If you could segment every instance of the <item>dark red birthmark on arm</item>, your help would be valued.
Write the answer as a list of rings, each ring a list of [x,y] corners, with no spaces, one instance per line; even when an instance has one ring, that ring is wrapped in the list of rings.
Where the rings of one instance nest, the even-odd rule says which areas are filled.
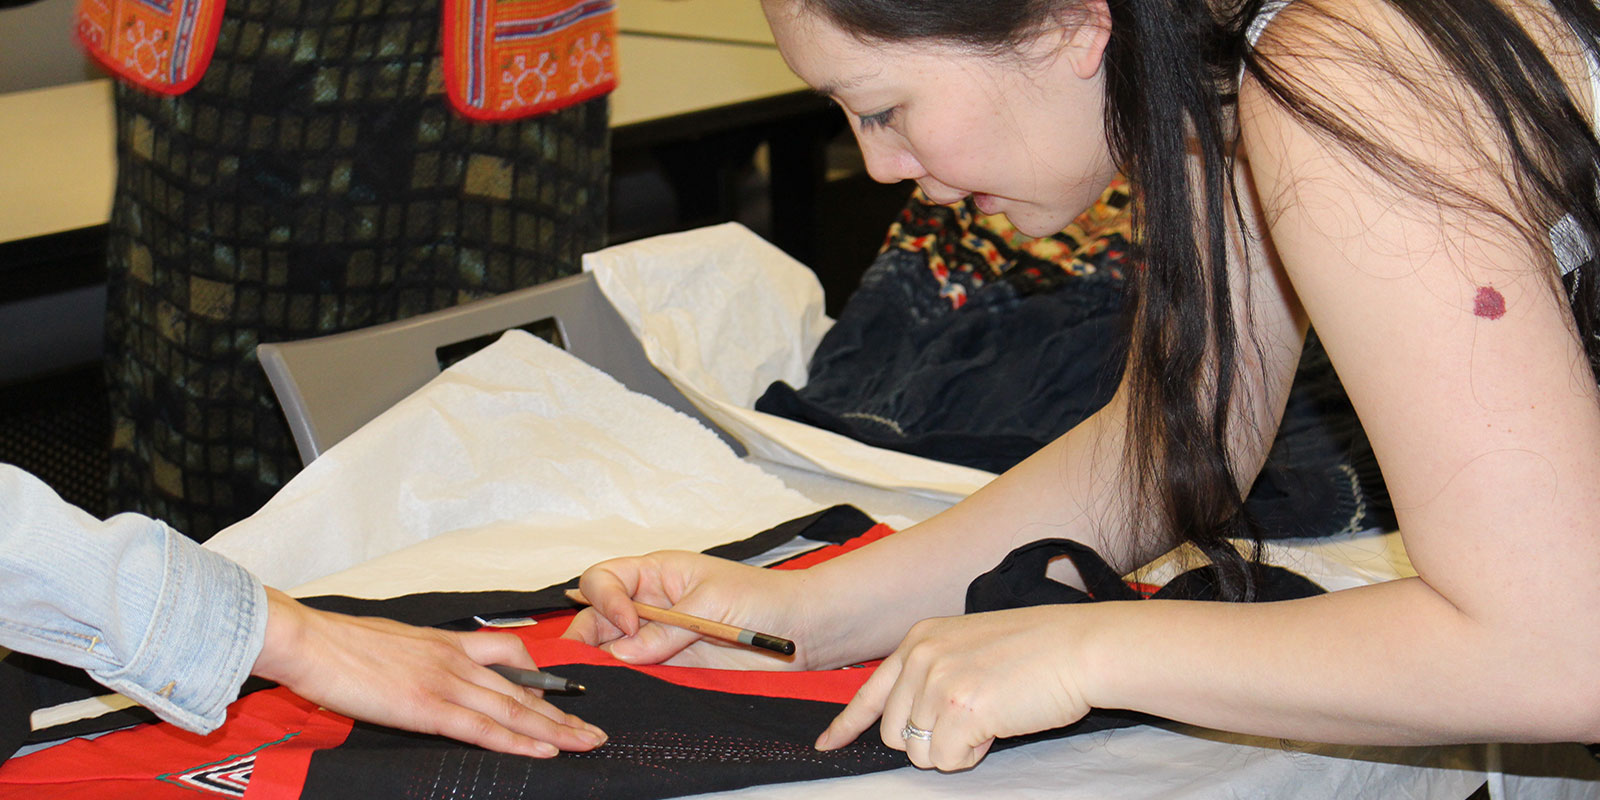
[[[1474,304],[1474,314],[1479,317],[1493,320],[1501,318],[1506,310],[1504,297],[1490,285],[1478,288]]]

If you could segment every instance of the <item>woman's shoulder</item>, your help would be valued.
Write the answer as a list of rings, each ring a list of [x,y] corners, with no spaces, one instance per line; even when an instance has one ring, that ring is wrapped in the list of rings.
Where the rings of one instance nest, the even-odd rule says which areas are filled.
[[[1251,162],[1287,155],[1286,142],[1299,139],[1302,146],[1284,175],[1303,178],[1310,174],[1301,160],[1309,155],[1340,168],[1321,172],[1336,179],[1352,170],[1377,173],[1381,184],[1401,193],[1421,191],[1445,201],[1450,195],[1518,216],[1548,213],[1524,193],[1526,187],[1503,116],[1526,104],[1570,100],[1581,114],[1592,118],[1592,60],[1578,38],[1552,9],[1525,3],[1495,5],[1495,0],[1474,0],[1449,22],[1428,16],[1448,0],[1297,0],[1284,6],[1262,32],[1238,96],[1240,133]],[[1532,72],[1553,69],[1557,84],[1565,84],[1566,99],[1546,92],[1542,98],[1522,97],[1548,87]],[[1572,117],[1550,114],[1532,117],[1540,128],[1567,124]],[[1491,81],[1487,91],[1483,75],[1511,75],[1522,84]],[[1581,139],[1585,131],[1567,132]]]
[[[1409,20],[1403,3],[1390,0],[1269,0],[1248,24],[1245,34],[1257,56],[1275,61],[1300,57],[1307,61],[1326,62],[1346,56],[1386,54],[1389,59],[1400,53],[1415,54],[1425,40]]]
[[[1582,41],[1549,3],[1478,0],[1465,3],[1448,0],[1267,0],[1245,29],[1256,57],[1285,69],[1372,70],[1426,84],[1432,82],[1458,83],[1463,76],[1452,60],[1443,55],[1436,43],[1447,37],[1492,39],[1505,35],[1500,19],[1511,19],[1551,63],[1571,88],[1590,86],[1590,55]],[[1572,92],[1586,110],[1590,104],[1586,92]],[[1486,61],[1495,48],[1476,48]],[[1475,49],[1457,42],[1463,51]]]

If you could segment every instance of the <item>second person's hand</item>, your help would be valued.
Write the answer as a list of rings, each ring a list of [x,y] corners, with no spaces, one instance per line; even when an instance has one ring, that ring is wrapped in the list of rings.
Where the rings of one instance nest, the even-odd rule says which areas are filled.
[[[996,738],[1021,735],[1067,725],[1083,717],[1090,709],[1081,685],[1073,623],[1085,609],[1078,606],[1040,606],[925,620],[914,626],[894,653],[890,654],[815,743],[819,750],[834,750],[849,744],[878,721],[880,736],[887,747],[904,751],[915,766],[950,771],[973,767],[985,756]]]
[[[413,731],[442,735],[498,751],[537,757],[554,757],[560,750],[587,751],[605,742],[604,732],[544,701],[540,692],[515,685],[486,667],[493,663],[533,670],[536,666],[519,638],[503,633],[459,633],[411,626],[385,619],[349,616],[315,610],[270,587],[267,639],[252,672],[284,685],[301,696],[346,716]]]

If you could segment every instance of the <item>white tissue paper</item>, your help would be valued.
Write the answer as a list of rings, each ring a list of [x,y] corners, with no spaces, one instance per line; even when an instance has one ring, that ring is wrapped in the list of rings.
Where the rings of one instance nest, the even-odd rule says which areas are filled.
[[[994,479],[992,473],[868,445],[838,434],[752,409],[755,402],[773,381],[784,381],[797,388],[805,386],[809,358],[833,321],[825,315],[822,288],[809,269],[739,224],[731,223],[622,244],[584,256],[584,269],[594,275],[601,290],[638,337],[652,363],[709,418],[761,459],[954,503]]]
[[[636,393],[564,351],[520,331],[515,331],[459,363],[330,449],[298,475],[257,513],[214,536],[206,546],[245,565],[269,585],[295,589],[298,596],[328,590],[373,597],[422,591],[539,588],[568,579],[600,559],[664,548],[701,549],[743,537],[817,509],[817,505],[735,455],[710,429],[655,400]],[[392,569],[377,561],[363,568],[366,583],[300,585],[388,554]],[[431,558],[401,557],[395,551],[425,542]]]

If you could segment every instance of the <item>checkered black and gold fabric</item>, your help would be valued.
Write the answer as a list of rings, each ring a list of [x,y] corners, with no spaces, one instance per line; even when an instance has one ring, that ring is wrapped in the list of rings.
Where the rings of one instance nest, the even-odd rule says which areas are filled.
[[[116,88],[120,172],[111,223],[107,364],[113,420],[109,510],[138,510],[160,518],[200,540],[256,509],[300,467],[290,434],[253,353],[258,342],[298,339],[377,324],[524,287],[578,271],[581,254],[604,245],[609,157],[606,99],[600,98],[550,114],[501,124],[474,123],[452,112],[445,99],[441,61],[439,0],[230,0],[210,66],[197,87],[180,96],[155,96],[125,85]]]

